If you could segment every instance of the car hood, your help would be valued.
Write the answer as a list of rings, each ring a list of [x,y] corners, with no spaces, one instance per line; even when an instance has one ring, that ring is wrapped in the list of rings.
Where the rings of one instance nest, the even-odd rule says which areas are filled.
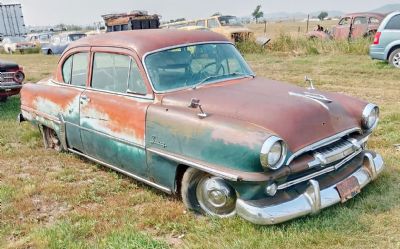
[[[13,62],[6,61],[2,60],[0,60],[0,72],[6,72],[10,70],[17,70],[19,69],[19,65]]]
[[[346,130],[360,127],[360,122],[362,110],[367,103],[339,94],[332,94],[314,90],[309,90],[290,84],[256,77],[252,79],[233,80],[222,83],[206,85],[199,88],[165,94],[162,98],[162,105],[188,107],[192,98],[199,99],[204,111],[211,115],[220,115],[245,121],[263,128],[272,134],[278,135],[287,142],[290,150],[294,152],[308,145]],[[327,103],[301,96],[308,92],[315,94],[321,94],[333,102]]]

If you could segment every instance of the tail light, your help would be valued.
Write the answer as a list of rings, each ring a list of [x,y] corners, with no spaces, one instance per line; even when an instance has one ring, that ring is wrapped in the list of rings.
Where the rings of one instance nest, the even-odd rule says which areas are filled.
[[[375,35],[373,43],[374,44],[376,45],[379,44],[380,40],[381,32],[377,32]]]
[[[22,83],[25,78],[25,74],[23,72],[19,71],[17,71],[14,75],[14,80],[18,83]]]

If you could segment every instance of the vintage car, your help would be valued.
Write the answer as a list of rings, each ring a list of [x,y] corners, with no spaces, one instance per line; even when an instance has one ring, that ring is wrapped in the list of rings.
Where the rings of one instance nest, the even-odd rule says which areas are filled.
[[[384,18],[386,14],[367,12],[363,13],[353,13],[347,14],[339,20],[338,24],[333,27],[331,31],[330,31],[319,25],[315,30],[306,34],[310,38],[316,38],[325,40],[330,39],[335,39],[339,40],[360,38],[367,37],[373,38],[381,22]]]
[[[5,60],[0,60],[0,102],[2,102],[6,101],[9,96],[20,94],[19,93],[22,87],[22,83],[25,77],[24,73],[23,72],[23,68],[21,67],[17,64],[13,62],[3,61]]]
[[[42,44],[42,45],[41,49],[43,54],[49,55],[56,54],[62,54],[69,44],[73,42],[82,38],[86,37],[87,35],[83,33],[63,33],[61,34],[52,36],[50,42],[46,44]]]
[[[166,192],[180,195],[187,208],[201,213],[219,217],[229,217],[237,214],[249,221],[259,224],[273,224],[310,214],[353,197],[383,170],[384,164],[380,155],[366,148],[367,142],[378,122],[379,109],[376,105],[340,94],[319,91],[311,87],[307,89],[290,84],[257,77],[229,39],[214,32],[158,29],[109,33],[82,39],[70,45],[59,61],[54,79],[33,84],[25,84],[21,93],[21,108],[20,121],[28,120],[39,126],[44,138],[45,146],[60,151],[68,151],[87,158]]]
[[[23,37],[5,37],[2,42],[1,45],[2,46],[4,51],[11,54],[12,53],[18,52],[23,53],[27,50],[35,48],[35,44],[29,41],[28,41]]]

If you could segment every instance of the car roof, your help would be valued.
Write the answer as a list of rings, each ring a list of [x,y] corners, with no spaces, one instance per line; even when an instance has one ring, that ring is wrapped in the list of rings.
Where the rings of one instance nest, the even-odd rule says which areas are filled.
[[[173,29],[149,29],[145,30],[141,30],[125,31],[105,33],[80,39],[69,46],[68,50],[74,48],[82,46],[105,46],[127,48],[135,51],[139,57],[143,57],[146,53],[170,47],[196,43],[209,42],[229,42],[229,40],[222,35],[208,31],[192,31]]]
[[[351,17],[360,16],[372,16],[379,17],[383,19],[386,15],[386,14],[375,12],[357,12],[353,13],[349,13],[344,15],[343,17],[344,17],[353,16]]]

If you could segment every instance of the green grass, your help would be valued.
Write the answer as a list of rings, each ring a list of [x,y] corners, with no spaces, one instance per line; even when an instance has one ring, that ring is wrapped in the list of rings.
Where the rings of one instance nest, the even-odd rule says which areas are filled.
[[[400,166],[400,152],[393,146],[400,143],[400,101],[400,71],[380,62],[371,61],[367,56],[340,50],[334,53],[293,55],[292,53],[270,51],[266,53],[246,54],[246,58],[258,75],[304,86],[304,74],[313,78],[315,86],[320,89],[344,93],[376,103],[381,106],[381,119],[380,124],[368,146],[383,155],[387,167],[381,176],[354,199],[346,203],[324,210],[318,215],[306,217],[276,226],[259,226],[251,224],[237,217],[230,219],[218,219],[197,216],[185,210],[180,200],[162,193],[147,186],[76,156],[65,153],[60,154],[44,149],[37,129],[29,124],[18,125],[15,120],[19,110],[19,98],[14,96],[0,106],[0,248],[214,248],[400,248]],[[4,58],[17,61],[26,68],[28,79],[35,81],[48,76],[55,68],[57,57],[37,55],[11,55]]]

